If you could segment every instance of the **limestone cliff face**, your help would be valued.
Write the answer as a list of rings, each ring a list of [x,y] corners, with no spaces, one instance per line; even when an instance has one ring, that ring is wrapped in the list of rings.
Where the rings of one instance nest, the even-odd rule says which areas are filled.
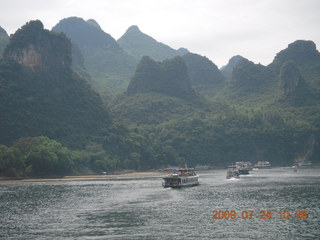
[[[280,71],[280,83],[281,91],[282,95],[287,96],[297,90],[301,84],[303,80],[301,75],[298,69],[292,61],[290,61],[283,64]]]
[[[41,21],[31,21],[24,26],[11,36],[9,44],[4,53],[4,57],[0,62],[0,140],[0,144],[10,144],[18,138],[29,136],[47,136],[56,140],[77,139],[85,138],[99,133],[101,129],[111,124],[111,118],[106,111],[100,98],[85,81],[71,70],[71,44],[64,34],[54,33],[44,29]],[[65,140],[73,145],[74,140]]]
[[[66,68],[71,67],[71,42],[62,34],[56,34],[44,29],[43,24],[39,21],[30,21],[15,33],[10,39],[10,43],[4,53],[4,58],[8,60],[12,60],[25,67],[34,70],[38,69],[47,70]]]
[[[27,47],[20,49],[15,50],[17,51],[12,52],[9,58],[26,67],[33,68],[37,67],[42,67],[41,55],[39,51],[34,45],[30,44],[29,46],[25,46]]]

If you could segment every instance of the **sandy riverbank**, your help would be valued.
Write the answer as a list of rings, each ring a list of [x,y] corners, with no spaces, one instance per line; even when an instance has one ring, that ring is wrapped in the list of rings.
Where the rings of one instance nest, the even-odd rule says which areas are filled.
[[[110,180],[115,179],[120,180],[133,179],[154,178],[161,177],[167,174],[166,172],[154,171],[150,171],[146,172],[137,172],[121,173],[117,174],[95,175],[91,175],[71,176],[67,176],[60,178],[30,178],[14,180],[10,179],[0,179],[0,184],[18,184],[32,182],[58,182],[79,181],[91,181]]]

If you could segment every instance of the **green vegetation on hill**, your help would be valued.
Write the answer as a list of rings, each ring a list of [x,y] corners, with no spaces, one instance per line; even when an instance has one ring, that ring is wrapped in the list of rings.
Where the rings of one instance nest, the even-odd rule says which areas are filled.
[[[228,113],[214,116],[210,115],[204,116],[190,116],[174,123],[161,126],[158,127],[158,136],[161,142],[168,145],[177,151],[178,156],[191,166],[199,164],[209,164],[215,166],[226,166],[236,161],[247,161],[256,162],[260,160],[267,160],[276,166],[289,164],[293,162],[297,154],[304,151],[309,138],[312,133],[312,129],[298,129],[286,124],[280,116],[275,114],[264,114],[257,112],[250,117],[246,114],[232,111]]]
[[[162,77],[157,67],[158,63],[147,58],[143,69],[138,66],[136,78],[140,79],[139,84],[135,84],[135,92],[140,94],[120,98],[112,109],[115,114],[131,123],[135,123],[153,133],[155,138],[164,144],[175,150],[178,156],[192,166],[200,163],[204,164],[225,165],[234,161],[249,160],[254,162],[260,160],[268,160],[275,165],[292,164],[295,160],[308,159],[317,162],[319,157],[319,147],[315,143],[319,142],[319,116],[320,103],[318,86],[320,73],[315,66],[319,66],[318,58],[312,57],[308,65],[292,62],[297,56],[290,52],[298,52],[291,48],[292,43],[289,48],[281,52],[282,56],[289,55],[285,62],[279,65],[273,63],[269,66],[263,66],[249,61],[241,57],[237,57],[236,62],[232,67],[232,78],[227,82],[223,82],[222,87],[218,87],[211,103],[201,101],[189,105],[184,102],[178,102],[176,98],[168,99],[163,92],[159,91],[157,95],[150,93],[150,81],[156,79],[155,84],[161,82]],[[202,83],[209,88],[211,83],[210,81]],[[308,51],[311,56],[317,56],[317,53]],[[201,73],[193,75],[201,80]],[[310,143],[310,139],[315,139],[314,143]],[[205,69],[206,65],[198,64]],[[128,94],[130,92],[131,82],[128,89]],[[192,59],[194,64],[198,62]],[[313,152],[309,155],[305,152]],[[158,85],[162,89],[166,89]]]
[[[312,65],[316,63],[319,63],[320,59],[320,53],[317,51],[315,43],[311,41],[298,40],[288,45],[288,48],[285,49],[279,52],[274,59],[274,60],[271,65],[272,66],[280,66],[284,63],[288,61],[292,61],[301,66],[307,66],[311,64]]]
[[[5,52],[3,60],[0,64],[0,86],[1,92],[0,99],[0,140],[2,144],[9,144],[22,137],[43,135],[69,143],[68,145],[81,146],[88,136],[99,135],[102,129],[111,124],[111,119],[104,107],[100,98],[88,85],[85,81],[70,70],[71,58],[71,45],[69,41],[64,35],[52,33],[44,29],[41,21],[31,21],[16,32],[10,39],[10,43]],[[21,51],[25,53],[24,58],[20,59]]]
[[[139,125],[155,125],[181,118],[181,117],[196,113],[201,111],[198,104],[178,98],[169,96],[163,94],[152,92],[147,93],[140,93],[132,95],[124,95],[120,96],[113,102],[113,106],[111,108],[114,115],[128,123],[133,123]]]
[[[91,84],[94,89],[101,93],[107,92],[114,93],[122,93],[127,87],[129,80],[133,73],[138,60],[124,51],[118,44],[113,37],[103,31],[95,21],[91,19],[86,21],[81,18],[73,17],[72,17],[61,20],[52,30],[55,32],[61,32],[65,33],[67,37],[71,39],[71,42],[79,48],[82,54],[85,69],[81,70],[87,72],[92,78]],[[74,68],[78,72],[81,67],[79,65]]]
[[[63,30],[72,41],[73,46],[64,34],[44,30],[41,21],[31,21],[20,29],[12,36],[0,64],[0,175],[17,177],[34,176],[40,177],[73,174],[107,172],[122,169],[136,169],[141,170],[166,167],[170,165],[187,165],[207,164],[224,167],[235,161],[250,161],[269,160],[274,166],[289,165],[296,161],[309,160],[319,164],[320,154],[320,55],[313,42],[300,40],[291,44],[278,54],[269,66],[261,66],[241,57],[234,58],[220,73],[215,65],[207,58],[191,53],[158,62],[146,56],[142,58],[135,70],[131,63],[138,60],[124,51],[111,36],[103,32],[96,21],[70,18],[61,21],[54,29],[59,32]],[[104,84],[114,93],[121,89],[125,92],[113,98],[106,98],[109,109],[103,104],[99,95],[89,85],[99,88]],[[73,69],[87,79],[80,78],[71,68],[71,55],[73,60]],[[129,84],[130,70],[133,78]]]
[[[215,64],[211,62],[208,58],[192,53],[185,53],[182,57],[186,64],[189,77],[190,78],[190,82],[195,91],[205,96],[211,97],[225,85],[225,80],[221,73]]]
[[[227,81],[230,81],[232,77],[233,70],[238,64],[241,60],[247,60],[247,59],[239,55],[236,55],[229,59],[228,64],[220,68],[221,72],[221,73]]]
[[[186,66],[182,58],[182,57],[177,56],[171,59],[160,62],[155,61],[149,57],[145,56],[141,60],[137,67],[136,71],[128,87],[127,94],[131,95],[139,93],[147,93],[154,92],[162,94],[169,96],[176,97],[183,99],[193,99],[197,97],[196,94],[191,86]]]

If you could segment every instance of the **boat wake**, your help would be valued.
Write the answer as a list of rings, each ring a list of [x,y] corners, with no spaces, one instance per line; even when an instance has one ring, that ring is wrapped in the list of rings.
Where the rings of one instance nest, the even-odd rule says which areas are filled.
[[[240,179],[241,178],[237,178],[231,177],[233,178],[227,179],[230,180],[235,181],[239,181]]]

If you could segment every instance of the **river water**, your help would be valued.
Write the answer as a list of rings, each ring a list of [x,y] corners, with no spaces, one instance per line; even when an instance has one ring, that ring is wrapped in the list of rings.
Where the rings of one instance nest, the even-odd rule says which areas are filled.
[[[253,171],[247,176],[242,175],[238,180],[225,180],[226,170],[214,170],[200,173],[200,185],[195,187],[180,189],[164,189],[161,185],[162,178],[126,179],[114,179],[95,181],[53,182],[10,184],[6,185],[0,184],[0,239],[26,240],[31,239],[129,239],[234,239],[320,239],[320,169],[302,169],[294,173],[291,168],[273,168],[275,169]],[[236,219],[227,218],[226,211],[235,213]],[[279,211],[288,211],[285,215],[281,215]]]

